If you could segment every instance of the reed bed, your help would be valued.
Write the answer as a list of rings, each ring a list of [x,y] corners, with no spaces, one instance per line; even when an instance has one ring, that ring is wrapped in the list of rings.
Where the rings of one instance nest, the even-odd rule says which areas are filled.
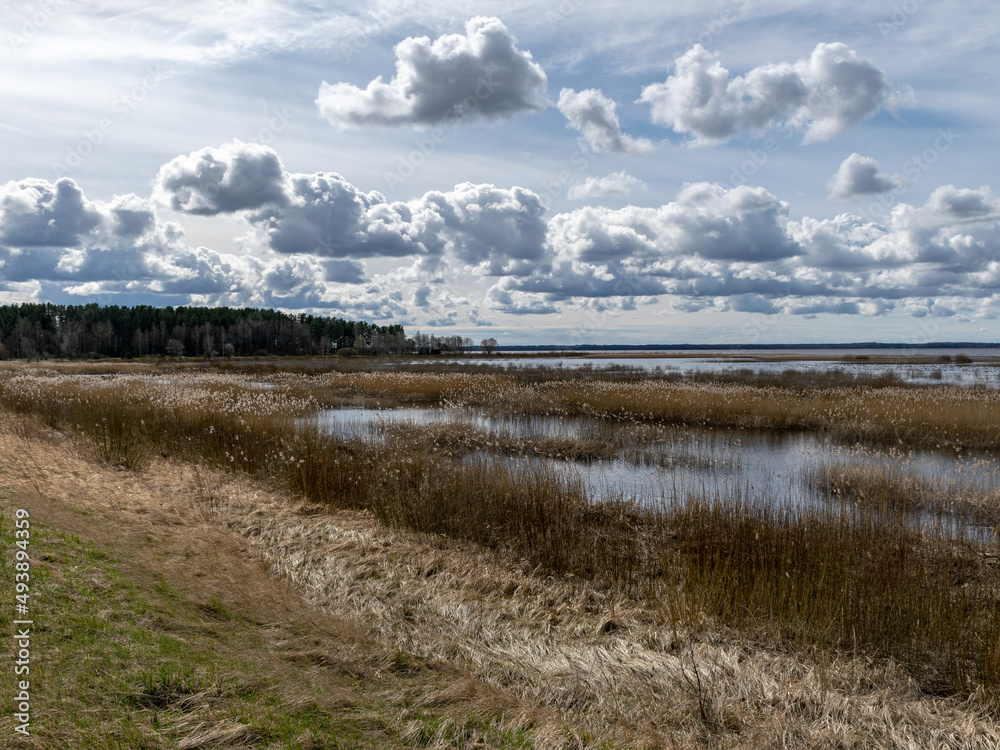
[[[819,387],[908,387],[911,383],[891,369],[869,372],[846,369],[842,364],[920,365],[943,364],[941,357],[814,357],[811,361],[829,361],[829,367],[806,369],[790,366],[780,370],[749,367],[747,361],[774,362],[783,359],[766,356],[743,356],[730,360],[733,354],[715,355],[721,366],[716,370],[687,369],[669,362],[650,368],[642,365],[606,362],[600,358],[577,357],[580,361],[568,367],[547,360],[545,356],[500,356],[486,360],[455,356],[429,358],[416,356],[295,359],[281,360],[215,360],[209,365],[214,369],[227,372],[262,373],[292,372],[313,375],[334,372],[341,374],[379,372],[425,374],[505,375],[526,383],[544,382],[552,379],[674,382],[721,383],[801,389]],[[930,373],[931,378],[940,380],[944,374],[940,368]],[[985,379],[995,382],[999,367]]]
[[[718,454],[733,443],[717,432],[679,428],[658,424],[636,424],[575,418],[556,421],[563,431],[552,435],[543,417],[514,415],[482,425],[479,415],[444,410],[444,420],[419,425],[415,420],[390,419],[362,424],[339,424],[336,411],[332,417],[322,414],[306,421],[340,441],[360,440],[378,444],[388,440],[418,443],[424,451],[459,457],[483,451],[499,456],[544,458],[584,463],[608,460],[621,460],[637,466],[707,468],[724,459]]]
[[[912,471],[905,458],[896,456],[895,460],[870,463],[847,460],[829,460],[812,467],[807,473],[806,479],[822,492],[831,496],[846,499],[873,508],[883,508],[901,512],[961,515],[973,523],[994,526],[1000,525],[1000,487],[996,484],[995,463],[976,458],[962,467],[964,476],[950,477],[930,476]],[[976,472],[981,467],[987,471]]]
[[[875,510],[846,505],[804,512],[737,498],[715,503],[693,502],[664,517],[664,524],[676,534],[676,545],[662,546],[664,572],[681,569],[680,593],[666,602],[682,623],[704,617],[740,631],[763,632],[795,646],[820,645],[848,652],[888,657],[905,666],[927,692],[973,691],[980,684],[995,694],[1000,685],[1000,615],[997,609],[1000,579],[995,564],[996,544],[972,545],[961,528],[943,521],[930,526],[913,515],[882,508]]]
[[[913,447],[953,447],[983,450],[1000,448],[1000,390],[944,386],[926,387],[840,387],[788,388],[719,382],[607,381],[588,382],[572,379],[550,379],[537,383],[524,383],[511,374],[375,373],[326,373],[309,384],[309,391],[321,404],[342,404],[346,394],[378,400],[382,403],[432,403],[489,408],[501,413],[591,416],[635,423],[661,423],[733,429],[822,431],[843,440]]]
[[[800,396],[784,391],[690,384],[520,383],[505,376],[399,374],[275,376],[270,389],[231,373],[180,374],[169,383],[136,376],[89,378],[15,376],[0,379],[0,402],[10,410],[39,417],[48,427],[72,432],[104,461],[139,471],[157,453],[243,473],[327,507],[369,510],[388,525],[467,540],[497,550],[536,572],[584,578],[643,604],[670,612],[679,627],[727,627],[761,641],[897,660],[929,691],[962,694],[982,691],[1000,697],[1000,548],[995,537],[975,539],[955,517],[934,525],[894,504],[834,504],[809,510],[783,508],[772,499],[734,493],[687,497],[658,508],[641,507],[626,497],[589,498],[579,483],[559,473],[524,462],[513,463],[484,452],[455,458],[432,441],[389,435],[385,441],[343,440],[298,421],[325,403],[357,394],[474,404],[504,410],[594,414],[642,424],[657,420],[748,426],[814,426],[882,436],[889,423],[913,439],[924,428],[942,442],[977,442],[1000,422],[1000,402],[987,394],[945,389],[931,393],[908,389],[821,391]]]

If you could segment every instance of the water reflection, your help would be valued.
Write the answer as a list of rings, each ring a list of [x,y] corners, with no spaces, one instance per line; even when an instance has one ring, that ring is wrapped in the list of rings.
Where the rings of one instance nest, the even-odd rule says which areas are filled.
[[[378,442],[399,431],[469,430],[492,448],[470,448],[465,460],[502,460],[530,467],[543,466],[578,479],[592,498],[628,498],[645,505],[683,501],[689,497],[730,497],[737,493],[746,498],[771,498],[798,508],[844,499],[831,479],[852,471],[856,485],[863,480],[869,494],[883,485],[898,494],[900,488],[913,494],[914,508],[948,510],[949,498],[981,497],[1000,492],[1000,465],[991,455],[936,451],[899,451],[847,445],[822,434],[800,431],[783,432],[718,429],[624,422],[584,416],[498,414],[475,408],[410,408],[378,409],[351,407],[323,411],[304,420],[341,439]],[[594,458],[572,461],[550,448],[552,440],[567,440],[565,454],[570,456],[572,441],[589,441]]]
[[[933,363],[894,363],[793,359],[768,361],[747,355],[742,356],[708,357],[691,356],[673,357],[592,357],[570,356],[535,357],[467,357],[451,360],[427,359],[405,361],[408,366],[474,365],[515,369],[532,368],[552,369],[556,373],[561,370],[632,371],[686,374],[708,373],[722,375],[746,372],[757,374],[780,374],[788,370],[806,373],[814,373],[831,371],[852,377],[863,378],[893,377],[904,383],[923,385],[952,385],[993,388],[1000,388],[1000,366],[997,362],[966,364],[949,362]],[[886,350],[884,354],[893,354],[893,350]]]

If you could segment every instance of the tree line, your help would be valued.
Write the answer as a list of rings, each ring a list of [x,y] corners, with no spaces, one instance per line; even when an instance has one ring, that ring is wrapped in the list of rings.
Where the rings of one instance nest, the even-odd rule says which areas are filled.
[[[457,336],[440,336],[418,333],[408,339],[401,324],[382,326],[362,321],[251,308],[66,305],[43,303],[0,306],[0,358],[77,358],[161,356],[180,357],[352,354],[435,354],[464,352],[474,348],[473,340]],[[485,339],[479,349],[490,354],[497,347],[495,339]]]
[[[7,358],[90,357],[303,355],[328,354],[339,350],[366,353],[400,353],[412,349],[402,325],[381,326],[366,322],[304,314],[293,315],[273,310],[237,308],[70,305],[30,303],[0,306],[0,356]]]

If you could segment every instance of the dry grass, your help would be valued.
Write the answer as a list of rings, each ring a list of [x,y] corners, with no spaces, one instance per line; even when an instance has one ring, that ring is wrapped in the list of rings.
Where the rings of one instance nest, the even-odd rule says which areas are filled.
[[[441,742],[450,737],[466,736],[467,746],[520,747],[515,737],[537,723],[530,710],[480,684],[459,694],[450,689],[471,679],[467,670],[382,643],[363,621],[314,609],[251,551],[252,543],[226,527],[217,512],[222,502],[236,496],[252,504],[258,488],[207,470],[154,458],[141,475],[92,462],[62,436],[0,415],[0,496],[4,515],[16,506],[29,509],[33,526],[33,688],[32,737],[19,746],[34,748],[232,748],[407,747],[414,732]],[[10,713],[0,717],[1,736],[13,737]],[[1,684],[8,693],[8,669]]]
[[[968,542],[959,520],[928,529],[895,506],[876,505],[873,511],[836,506],[809,513],[786,511],[737,496],[706,496],[655,511],[639,509],[622,501],[587,497],[582,487],[551,471],[482,457],[452,458],[447,444],[390,434],[385,442],[342,441],[295,423],[296,416],[355,393],[404,395],[415,400],[443,400],[554,413],[594,413],[637,425],[702,410],[705,424],[742,416],[757,427],[796,408],[837,401],[824,412],[828,429],[855,429],[848,416],[860,417],[873,395],[863,388],[843,394],[818,391],[786,403],[775,399],[790,392],[716,386],[553,383],[532,386],[493,376],[390,375],[273,376],[270,391],[234,374],[203,373],[175,377],[167,384],[136,377],[89,380],[16,376],[0,382],[0,398],[12,408],[69,431],[91,449],[105,444],[110,423],[125,445],[212,470],[229,470],[308,500],[326,511],[364,511],[390,527],[472,542],[540,575],[572,576],[669,624],[672,633],[701,637],[728,627],[759,644],[864,658],[901,665],[922,690],[994,700],[1000,683],[1000,614],[997,571],[989,564],[1000,550]],[[904,396],[914,415],[928,403],[974,405],[976,393],[882,389],[882,407]],[[711,723],[700,672],[690,673],[702,724]],[[976,429],[985,430],[992,416],[990,399],[984,396]],[[142,467],[142,462],[105,458],[106,463]]]
[[[11,472],[4,476],[4,497],[29,494],[48,521],[116,546],[138,574],[173,581],[186,599],[207,600],[211,591],[258,629],[275,651],[264,663],[275,674],[287,699],[348,707],[357,697],[351,677],[316,694],[316,681],[353,671],[383,700],[388,734],[363,740],[358,746],[497,747],[496,735],[484,735],[469,716],[498,715],[496,726],[537,748],[642,747],[993,748],[1000,742],[1000,725],[978,695],[963,700],[928,696],[906,672],[891,664],[818,651],[775,649],[727,631],[677,629],[663,616],[579,579],[542,577],[508,555],[438,536],[386,529],[368,513],[296,503],[246,477],[156,458],[141,475],[91,464],[71,451],[64,437],[52,433],[47,440],[18,438],[8,432],[0,436],[0,455]],[[246,746],[246,730],[231,721],[179,710],[172,719],[187,747],[217,739],[222,747]],[[273,575],[293,585],[316,609],[310,612],[252,565],[236,564],[245,555],[265,562]],[[341,666],[332,673],[316,667],[325,661]],[[428,723],[428,711],[448,718]],[[190,697],[191,706],[213,696]]]
[[[907,458],[897,455],[893,461],[868,464],[850,460],[828,461],[813,468],[808,478],[823,492],[871,507],[904,512],[920,512],[931,514],[962,515],[974,523],[995,526],[1000,525],[1000,490],[992,472],[976,472],[982,463],[992,470],[992,463],[980,459],[971,461],[962,467],[966,476],[947,478],[928,476],[915,472],[909,467]]]
[[[796,387],[719,382],[670,382],[646,378],[628,381],[591,381],[574,379],[567,373],[551,374],[539,382],[524,382],[516,374],[394,373],[389,372],[329,373],[301,384],[320,404],[342,404],[345,394],[406,403],[435,403],[485,407],[503,413],[570,415],[582,414],[635,423],[655,422],[741,429],[790,430],[821,430],[845,440],[908,446],[951,446],[980,449],[1000,448],[1000,391],[951,387],[808,387],[812,374],[799,374]]]
[[[155,373],[180,382],[198,381],[203,388],[213,382],[229,388],[246,388],[253,377],[271,382],[289,397],[319,405],[339,405],[356,396],[387,402],[479,406],[505,413],[591,415],[633,423],[663,423],[744,429],[793,430],[821,430],[850,441],[909,446],[949,446],[978,449],[1000,448],[1000,391],[943,386],[933,387],[877,386],[824,380],[824,373],[797,372],[756,375],[742,381],[725,375],[705,374],[703,382],[675,382],[638,371],[630,377],[608,373],[612,380],[594,379],[586,372],[555,372],[550,369],[502,372],[402,372],[371,367],[392,367],[397,360],[364,360],[356,371],[315,370],[328,360],[308,360],[283,370],[281,362],[162,365],[147,363],[3,363],[8,400],[25,396],[9,389],[10,381],[34,380],[49,374],[67,394],[88,391],[73,377],[59,377],[56,373],[89,374],[124,372],[137,376]]]
[[[248,518],[239,508],[226,511],[280,571],[301,583],[320,606],[348,607],[403,647],[473,665],[479,679],[550,708],[593,732],[594,738],[652,747],[883,747],[930,746],[947,741],[954,747],[987,747],[1000,736],[988,713],[973,722],[948,711],[947,705],[973,711],[977,701],[957,703],[924,695],[904,671],[890,665],[875,666],[866,660],[772,649],[753,641],[702,631],[697,637],[608,592],[570,579],[540,579],[521,567],[448,541],[377,529],[364,515],[345,513],[301,517],[275,516],[269,507]]]

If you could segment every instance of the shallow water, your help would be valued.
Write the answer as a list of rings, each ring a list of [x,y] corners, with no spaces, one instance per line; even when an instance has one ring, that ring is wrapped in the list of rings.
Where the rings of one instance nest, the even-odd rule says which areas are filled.
[[[588,369],[601,370],[629,369],[650,372],[703,373],[726,374],[749,370],[753,373],[780,373],[791,370],[809,373],[836,370],[851,376],[869,378],[892,375],[904,382],[923,385],[952,385],[1000,388],[1000,364],[975,363],[971,364],[940,363],[928,364],[907,363],[891,364],[882,363],[799,359],[776,361],[762,361],[751,355],[728,354],[724,357],[677,356],[667,357],[591,357],[569,356],[537,357],[469,357],[451,360],[428,359],[411,361],[407,364],[426,365],[455,364],[489,366],[519,369],[536,367],[549,368],[555,371]],[[880,354],[893,354],[891,349]]]
[[[646,505],[682,501],[690,497],[729,497],[737,493],[746,498],[773,499],[797,508],[831,502],[831,496],[810,480],[811,472],[828,463],[877,467],[910,473],[933,482],[956,483],[962,487],[979,488],[985,493],[1000,486],[1000,464],[993,456],[936,451],[883,452],[844,444],[821,434],[801,431],[776,432],[680,427],[619,422],[584,416],[499,415],[475,408],[419,408],[375,409],[349,407],[322,411],[305,421],[346,440],[380,441],[394,429],[450,425],[469,426],[487,435],[539,440],[563,438],[600,440],[615,447],[605,459],[584,461],[532,456],[491,456],[491,460],[547,467],[560,474],[579,479],[591,498],[627,498]]]

